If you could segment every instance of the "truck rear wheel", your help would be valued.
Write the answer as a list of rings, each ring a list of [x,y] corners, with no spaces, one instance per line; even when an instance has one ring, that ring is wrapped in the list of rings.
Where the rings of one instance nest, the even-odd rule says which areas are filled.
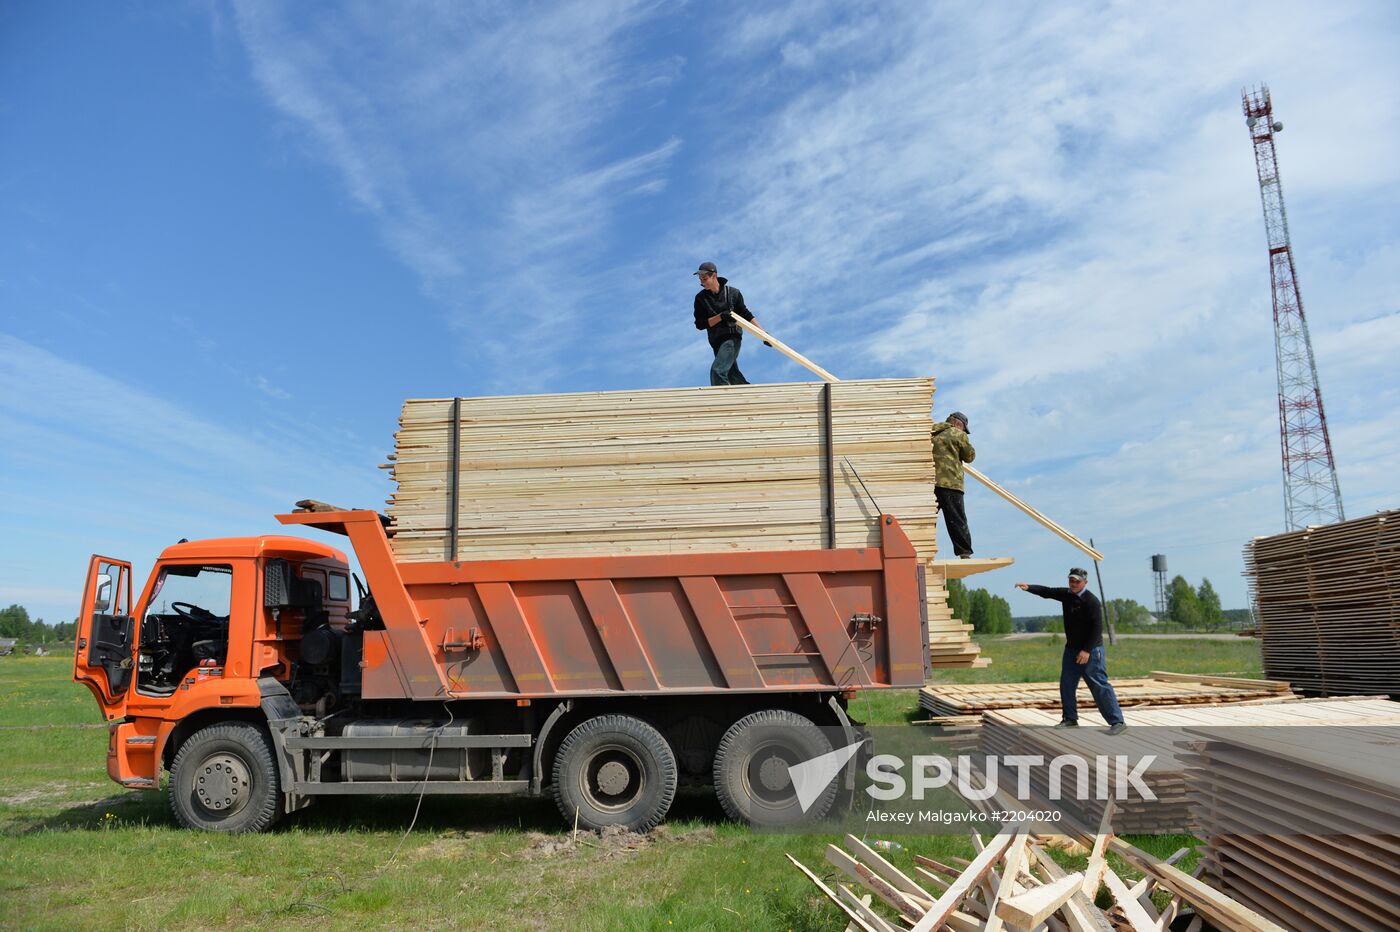
[[[771,709],[752,713],[732,725],[720,741],[714,760],[714,785],[721,805],[731,818],[764,827],[787,826],[820,819],[829,812],[837,794],[837,780],[833,779],[807,809],[803,810],[788,768],[832,751],[831,744],[811,720],[791,711]]]
[[[632,831],[646,831],[660,822],[671,806],[677,787],[677,763],[668,742],[654,727],[630,715],[608,714],[589,719],[577,726],[560,744],[553,763],[553,788],[556,802],[567,822],[593,831],[617,825]]]
[[[259,832],[271,826],[279,815],[280,787],[278,773],[269,739],[261,729],[247,723],[224,723],[200,729],[181,746],[172,765],[169,792],[171,807],[176,818],[183,827],[232,833]]]

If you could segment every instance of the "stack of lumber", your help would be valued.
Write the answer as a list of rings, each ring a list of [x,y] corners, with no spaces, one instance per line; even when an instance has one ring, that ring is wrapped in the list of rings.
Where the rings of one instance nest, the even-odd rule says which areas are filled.
[[[824,548],[825,470],[823,384],[794,384],[670,389],[459,399],[457,551],[448,556],[452,399],[407,400],[401,415],[392,472],[398,486],[389,511],[399,560],[490,559],[554,556]],[[933,382],[927,378],[846,382],[831,387],[837,546],[879,546],[879,515],[860,487],[856,472],[886,512],[896,514],[925,561],[934,557],[934,470],[929,436]]]
[[[1098,714],[1081,708],[1078,728],[1054,729],[1060,712],[1040,709],[1013,709],[990,711],[983,715],[982,750],[988,754],[1041,754],[1047,761],[1059,755],[1078,755],[1088,759],[1088,772],[1092,775],[1095,756],[1127,755],[1133,762],[1152,754],[1155,758],[1140,777],[1158,799],[1147,802],[1129,787],[1123,788],[1126,798],[1118,800],[1116,823],[1125,833],[1152,834],[1187,832],[1191,823],[1183,756],[1190,753],[1188,729],[1246,726],[1351,726],[1400,725],[1400,704],[1372,696],[1346,699],[1317,699],[1254,704],[1142,707],[1127,714],[1128,731],[1115,737],[1107,734],[1106,724]],[[1047,766],[1030,768],[1030,787],[1041,799],[1049,798],[1049,776]],[[1068,798],[1049,804],[1082,823],[1093,824],[1084,813],[1092,803],[1081,805]],[[1118,795],[1118,769],[1108,768],[1108,792]]]
[[[1316,695],[1381,694],[1400,696],[1400,510],[1391,510],[1363,518],[1253,540],[1245,549],[1245,561],[1266,674],[1271,678],[1289,680],[1298,691]]]
[[[390,467],[398,488],[389,503],[392,547],[401,561],[477,560],[565,556],[821,549],[827,545],[826,510],[833,506],[836,547],[874,547],[880,543],[879,510],[896,515],[925,564],[934,559],[936,506],[930,434],[933,379],[913,378],[842,382],[834,385],[804,383],[406,401]],[[944,573],[931,566],[927,577],[933,666],[976,666],[979,649],[948,610]],[[830,390],[830,450],[824,391]]]
[[[1113,680],[1120,707],[1217,704],[1269,699],[1286,700],[1294,697],[1287,682],[1230,677],[1184,674],[1155,671],[1148,676]],[[924,687],[920,695],[920,706],[937,717],[979,716],[990,710],[1017,708],[1060,709],[1059,683],[1033,682],[1027,683],[938,684]],[[1078,694],[1081,707],[1091,708],[1094,700],[1082,682]]]
[[[1187,756],[1185,773],[1198,835],[1208,842],[1202,859],[1212,883],[1255,910],[1294,930],[1400,929],[1400,788],[1395,769],[1400,759],[1400,726],[1366,729],[1335,729],[1318,742],[1302,742],[1292,730],[1250,729],[1223,734],[1202,733],[1196,753]]]
[[[1102,828],[1099,834],[1082,840],[1092,842],[1084,869],[1069,872],[1045,850],[1054,839],[1033,834],[1023,826],[1008,825],[987,841],[973,833],[974,859],[953,864],[914,854],[912,866],[902,870],[855,836],[845,835],[844,849],[829,844],[826,854],[831,869],[825,879],[788,854],[789,860],[843,913],[846,929],[861,932],[895,932],[909,927],[918,932],[947,929],[963,932],[1004,929],[1045,929],[1096,932],[1118,929],[1146,932],[1170,928],[1179,917],[1195,931],[1205,921],[1227,932],[1284,932],[1283,928],[1172,864],[1188,852],[1183,848],[1165,861],[1127,844]],[[1132,886],[1118,875],[1105,859],[1110,850],[1145,875]],[[1106,887],[1114,905],[1106,911],[1094,904],[1101,887]],[[1160,889],[1168,895],[1166,907],[1159,912],[1152,897]]]

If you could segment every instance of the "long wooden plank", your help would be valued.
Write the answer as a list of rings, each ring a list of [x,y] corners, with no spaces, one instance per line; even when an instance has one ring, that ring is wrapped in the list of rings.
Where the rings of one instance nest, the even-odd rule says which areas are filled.
[[[1103,560],[1103,554],[1011,492],[998,484],[969,464],[964,464],[964,471],[1002,498],[1063,539],[1077,548],[1096,561]],[[781,352],[827,381],[841,381],[824,369],[784,345]],[[748,331],[772,344],[777,348],[780,342],[758,326],[735,316],[735,321]]]
[[[928,912],[912,927],[912,932],[929,932],[940,927],[996,863],[1016,839],[1017,833],[1012,825],[1007,825],[989,842],[985,848],[939,898]]]

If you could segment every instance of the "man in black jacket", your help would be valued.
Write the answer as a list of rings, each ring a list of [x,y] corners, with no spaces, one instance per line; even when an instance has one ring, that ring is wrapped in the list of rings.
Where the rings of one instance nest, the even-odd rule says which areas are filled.
[[[1074,727],[1078,725],[1077,706],[1077,690],[1080,679],[1086,681],[1099,712],[1110,726],[1109,734],[1120,734],[1127,729],[1116,695],[1107,677],[1102,638],[1102,612],[1100,600],[1087,588],[1087,570],[1076,567],[1069,571],[1067,588],[1055,588],[1019,582],[1016,587],[1037,596],[1061,602],[1065,636],[1060,688],[1063,711],[1061,721],[1057,727]]]
[[[694,317],[696,329],[708,332],[708,339],[714,353],[714,360],[710,372],[711,385],[743,385],[750,384],[736,365],[741,345],[743,330],[732,320],[735,314],[749,321],[755,321],[754,316],[746,306],[741,292],[729,284],[726,278],[718,277],[716,265],[712,262],[703,262],[694,274],[699,277],[701,288],[694,298]]]

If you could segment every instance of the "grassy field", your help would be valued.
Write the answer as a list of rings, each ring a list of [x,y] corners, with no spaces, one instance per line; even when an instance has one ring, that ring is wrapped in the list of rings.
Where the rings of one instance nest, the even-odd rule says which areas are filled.
[[[309,921],[321,929],[388,928],[752,929],[835,930],[845,924],[783,856],[786,851],[819,870],[829,836],[764,836],[726,822],[710,794],[681,794],[665,826],[646,837],[569,839],[550,800],[425,800],[412,833],[415,800],[392,799],[320,803],[262,836],[196,834],[176,828],[163,793],[122,790],[105,776],[105,734],[88,691],[70,681],[68,658],[0,658],[0,734],[8,745],[0,769],[0,928],[304,927]],[[1261,663],[1254,641],[1126,641],[1109,651],[1110,674],[1124,677],[1157,669],[1259,676]],[[991,639],[983,646],[995,664],[988,669],[940,672],[936,679],[948,682],[1026,681],[1056,678],[1060,643]],[[913,691],[856,700],[852,712],[873,723],[898,723],[921,717]],[[902,841],[921,854],[972,856],[971,844],[960,837],[923,836]],[[1181,836],[1136,840],[1164,856],[1187,842]],[[911,864],[909,850],[893,853],[896,863]]]

